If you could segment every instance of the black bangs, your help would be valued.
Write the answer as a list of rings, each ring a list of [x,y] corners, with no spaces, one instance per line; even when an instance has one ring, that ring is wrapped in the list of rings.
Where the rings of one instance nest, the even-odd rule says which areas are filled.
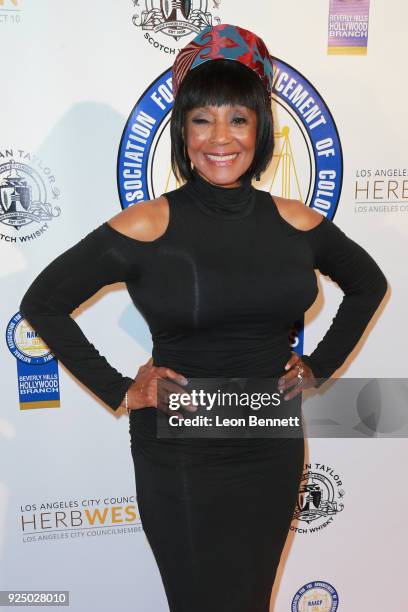
[[[262,81],[254,71],[237,61],[219,59],[206,61],[186,75],[181,84],[174,101],[170,125],[171,137],[171,163],[173,172],[178,180],[187,180],[192,178],[191,165],[183,139],[183,130],[185,113],[199,107],[206,106],[241,105],[253,110],[257,116],[257,130],[256,149],[253,162],[242,178],[252,178],[262,173],[268,166],[272,158],[274,146],[273,121],[270,101]]]
[[[237,61],[229,60],[211,60],[204,63],[190,72],[185,78],[180,88],[183,101],[183,107],[186,112],[200,106],[209,105],[217,106],[238,104],[255,110],[259,104],[259,98],[264,97],[264,86],[259,77],[251,70]]]

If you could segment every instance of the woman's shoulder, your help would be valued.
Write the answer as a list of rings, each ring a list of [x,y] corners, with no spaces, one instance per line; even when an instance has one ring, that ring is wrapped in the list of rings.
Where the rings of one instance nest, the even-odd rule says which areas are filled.
[[[151,200],[147,200],[130,206],[107,220],[107,223],[117,231],[131,238],[142,241],[153,241],[160,237],[166,231],[169,220],[169,206],[167,198],[163,195],[159,197]]]
[[[273,195],[273,199],[276,204],[279,213],[283,219],[294,227],[299,230],[306,231],[312,229],[321,223],[324,217],[320,213],[306,205],[299,200],[291,199]]]

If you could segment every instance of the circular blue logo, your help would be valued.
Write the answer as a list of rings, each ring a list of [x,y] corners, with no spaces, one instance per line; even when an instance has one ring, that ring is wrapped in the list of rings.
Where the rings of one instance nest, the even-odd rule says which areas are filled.
[[[273,162],[262,177],[260,188],[294,199],[298,199],[333,220],[340,198],[343,174],[343,162],[341,145],[335,122],[324,100],[310,82],[290,65],[274,58],[273,106],[276,144]],[[162,73],[145,91],[135,105],[124,128],[118,153],[117,174],[118,188],[122,209],[141,201],[155,198],[165,192],[178,187],[170,166],[170,143],[169,124],[173,101],[170,69]]]
[[[323,581],[314,581],[314,582],[306,584],[299,589],[292,600],[291,608],[291,612],[305,612],[312,609],[315,612],[335,612],[338,608],[339,599],[336,589],[328,583]]]
[[[19,311],[10,320],[6,329],[6,337],[7,345],[10,351],[15,358],[22,362],[31,365],[44,364],[56,359],[54,355],[39,336],[31,327],[27,321],[23,317]]]

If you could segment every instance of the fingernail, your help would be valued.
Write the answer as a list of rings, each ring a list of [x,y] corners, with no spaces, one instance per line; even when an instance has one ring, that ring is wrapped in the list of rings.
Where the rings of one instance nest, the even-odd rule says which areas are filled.
[[[285,365],[285,370],[288,370],[290,367],[290,365],[288,364]]]
[[[184,377],[180,377],[179,380],[181,384],[186,385],[187,385],[189,381]]]

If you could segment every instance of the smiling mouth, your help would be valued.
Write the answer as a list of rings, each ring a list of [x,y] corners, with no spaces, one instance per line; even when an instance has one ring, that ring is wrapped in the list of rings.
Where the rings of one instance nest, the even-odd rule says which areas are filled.
[[[238,157],[239,153],[228,154],[211,154],[205,153],[205,157],[211,161],[216,162],[225,162],[232,161]]]

